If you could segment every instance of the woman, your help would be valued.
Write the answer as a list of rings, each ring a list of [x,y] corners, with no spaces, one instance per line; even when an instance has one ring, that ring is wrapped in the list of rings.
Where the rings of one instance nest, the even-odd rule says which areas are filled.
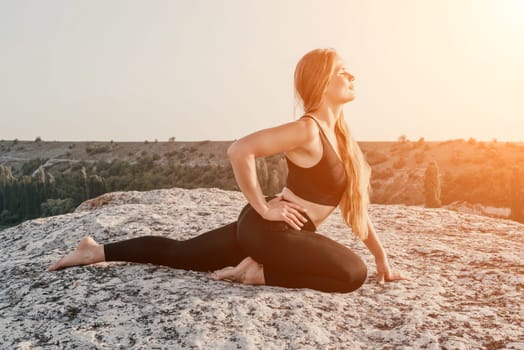
[[[306,54],[298,63],[295,72],[295,89],[303,104],[305,115],[299,120],[253,133],[233,143],[227,151],[239,187],[249,203],[243,209],[235,222],[185,241],[179,241],[161,237],[148,236],[102,245],[87,237],[82,240],[76,250],[53,264],[48,270],[107,261],[123,261],[160,264],[177,268],[204,271],[217,270],[211,275],[214,280],[237,281],[246,284],[262,284],[295,288],[309,288],[329,292],[350,292],[360,287],[366,279],[367,269],[362,260],[348,248],[315,232],[339,204],[344,220],[356,235],[362,239],[375,258],[378,282],[407,279],[399,273],[391,270],[386,254],[368,216],[370,170],[357,143],[350,135],[344,120],[342,106],[354,99],[353,76],[348,72],[336,51],[331,49],[317,49]],[[281,193],[273,197],[265,198],[257,179],[255,158],[267,156],[285,152],[289,173],[286,186]]]

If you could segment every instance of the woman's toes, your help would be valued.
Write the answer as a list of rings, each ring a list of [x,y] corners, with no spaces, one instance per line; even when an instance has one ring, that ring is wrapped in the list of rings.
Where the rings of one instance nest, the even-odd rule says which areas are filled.
[[[82,265],[87,265],[93,263],[99,262],[104,259],[96,255],[96,251],[100,245],[94,241],[91,237],[84,237],[81,241],[75,250],[60,259],[48,268],[49,271],[53,271],[68,267]]]
[[[234,276],[234,272],[235,268],[230,266],[212,272],[210,277],[214,280],[228,280],[233,281],[232,277]]]
[[[58,270],[60,266],[61,260],[59,260],[53,264],[52,265],[48,267],[48,271],[53,271]]]
[[[240,263],[235,267],[226,267],[222,269],[215,271],[211,273],[211,278],[214,280],[224,280],[232,282],[237,282],[245,284],[265,284],[263,269],[262,265],[261,265],[251,258],[247,257]]]

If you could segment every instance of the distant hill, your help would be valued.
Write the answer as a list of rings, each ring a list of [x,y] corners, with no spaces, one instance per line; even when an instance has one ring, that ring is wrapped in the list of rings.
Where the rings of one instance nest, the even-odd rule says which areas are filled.
[[[509,207],[510,179],[512,167],[524,165],[524,143],[498,142],[479,142],[473,139],[466,141],[462,139],[437,142],[424,140],[412,141],[402,138],[398,141],[382,142],[359,142],[373,171],[371,199],[373,203],[419,205],[424,204],[424,173],[430,161],[436,161],[440,170],[443,205],[458,201],[497,207]],[[73,164],[80,162],[95,164],[99,162],[110,162],[116,160],[126,161],[132,164],[148,156],[158,165],[176,164],[188,167],[197,166],[229,166],[226,151],[232,141],[166,142],[147,141],[143,142],[65,142],[1,140],[0,145],[0,163],[11,167],[14,176],[22,175],[23,164],[30,160],[39,159],[46,171],[55,172],[67,171]],[[273,156],[278,160],[282,155]]]
[[[228,162],[226,155],[227,148],[233,141],[165,142],[156,141],[133,142],[74,142],[42,141],[38,142],[32,141],[9,141],[1,140],[0,145],[0,164],[11,165],[14,175],[20,174],[20,167],[23,162],[33,159],[43,159],[48,160],[46,168],[61,163],[84,161],[89,162],[120,160],[134,162],[146,155],[154,156],[155,154],[159,157],[158,161],[165,164],[170,158],[181,164],[191,165],[224,164]]]

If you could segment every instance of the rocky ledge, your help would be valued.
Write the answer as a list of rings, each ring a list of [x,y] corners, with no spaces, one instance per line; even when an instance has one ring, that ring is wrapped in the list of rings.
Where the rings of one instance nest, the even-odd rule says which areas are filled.
[[[48,273],[47,266],[73,248],[88,233],[101,243],[149,234],[185,239],[234,220],[245,201],[241,193],[209,189],[185,190],[175,189],[144,192],[120,192],[107,194],[82,204],[74,213],[29,221],[1,232],[0,293],[0,348],[13,349],[53,348],[104,349],[132,348],[247,349],[524,349],[524,225],[514,222],[446,210],[397,205],[372,205],[370,209],[372,219],[395,267],[409,274],[413,280],[380,285],[376,283],[373,258],[362,243],[351,236],[337,212],[320,228],[321,232],[354,249],[367,262],[370,272],[366,283],[357,291],[349,294],[325,293],[307,289],[291,289],[263,286],[249,286],[214,281],[205,273],[178,270],[159,266],[124,263],[105,263]]]

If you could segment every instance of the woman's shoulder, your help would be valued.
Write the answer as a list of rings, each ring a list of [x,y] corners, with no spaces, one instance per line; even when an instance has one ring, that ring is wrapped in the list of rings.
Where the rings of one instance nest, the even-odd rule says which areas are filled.
[[[318,136],[319,132],[319,128],[316,121],[312,117],[303,116],[295,121],[290,123],[297,133],[299,133],[304,136],[306,140],[311,141],[315,140]]]
[[[292,151],[297,149],[310,148],[314,145],[318,137],[318,130],[315,122],[306,118],[302,118],[297,120],[266,129],[260,130],[246,136],[234,142],[228,149],[228,155],[251,153],[258,157],[264,157],[279,153]]]
[[[287,124],[290,125],[290,130],[287,131],[290,138],[294,138],[296,140],[296,144],[285,152],[287,157],[296,164],[300,164],[304,163],[303,158],[306,153],[308,156],[314,155],[320,157],[322,156],[317,153],[322,151],[318,146],[320,135],[319,127],[312,118],[303,117]],[[305,163],[309,163],[307,160]]]

